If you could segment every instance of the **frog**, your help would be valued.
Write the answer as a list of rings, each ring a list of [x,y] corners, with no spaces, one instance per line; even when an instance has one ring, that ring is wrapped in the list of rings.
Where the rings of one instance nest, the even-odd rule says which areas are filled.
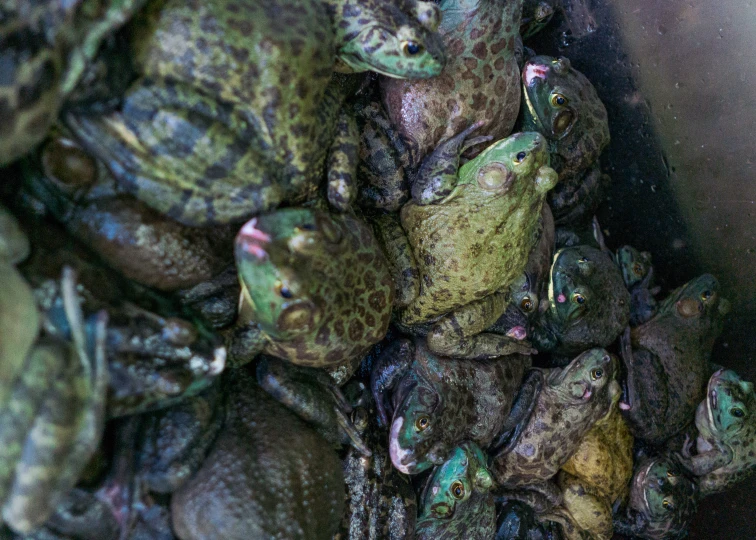
[[[66,231],[96,253],[108,265],[118,271],[126,278],[163,292],[172,292],[190,288],[214,278],[233,262],[233,238],[237,231],[233,226],[223,226],[201,229],[187,227],[160,214],[142,202],[119,189],[115,179],[102,162],[86,151],[61,127],[55,126],[38,151],[23,162],[24,195],[40,201],[51,216],[65,227]]]
[[[561,498],[553,484],[547,483],[578,449],[583,439],[597,421],[606,416],[615,398],[621,391],[616,379],[618,363],[605,349],[594,348],[577,355],[566,368],[534,369],[543,379],[542,386],[534,398],[534,406],[522,429],[508,440],[492,457],[491,469],[500,491],[516,493],[522,489],[542,493],[553,503],[558,503]]]
[[[512,355],[508,359],[476,360],[440,357],[432,353],[422,339],[400,338],[388,345],[377,360],[371,373],[370,383],[381,424],[389,427],[389,453],[394,467],[404,474],[416,474],[443,463],[455,446],[468,439],[485,449],[495,442],[502,431],[514,429],[519,420],[527,417],[532,399],[517,394],[521,385],[532,394],[536,390],[524,379],[525,371],[531,366],[528,355]]]
[[[341,462],[335,450],[314,430],[257,386],[254,373],[242,367],[225,379],[228,408],[225,425],[198,471],[174,493],[170,503],[174,534],[182,540],[201,538],[257,538],[278,536],[329,539],[337,532],[344,509],[344,479]]]
[[[655,297],[660,291],[660,287],[654,284],[654,269],[651,254],[646,251],[641,252],[629,245],[624,245],[617,249],[615,256],[615,260],[622,273],[624,282],[631,295],[631,313],[629,323],[631,327],[636,327],[650,320],[656,313],[658,309],[658,303]]]
[[[236,238],[235,249],[239,281],[242,287],[239,314],[235,327],[228,331],[229,360],[232,365],[242,365],[261,352],[281,358],[300,366],[330,369],[342,384],[348,379],[364,353],[386,335],[391,316],[394,288],[388,265],[369,227],[355,216],[327,212],[309,208],[287,208],[253,218],[241,228]]]
[[[409,199],[410,190],[425,159],[443,142],[454,138],[472,125],[480,124],[479,135],[497,140],[510,134],[517,118],[520,104],[519,71],[516,56],[522,1],[486,0],[443,0],[439,5],[443,16],[438,31],[444,43],[447,55],[446,65],[437,77],[428,79],[402,80],[386,77],[379,77],[377,96],[367,95],[357,110],[362,135],[359,144],[360,161],[358,168],[361,184],[360,205],[395,212],[403,202]],[[465,148],[466,157],[472,157],[481,151],[472,144]]]
[[[523,0],[522,13],[520,28],[520,34],[523,41],[528,40],[546,27],[551,20],[557,8],[558,2],[554,0]]]
[[[504,500],[497,512],[497,529],[495,540],[563,540],[562,527],[557,523],[546,520],[542,521],[532,508],[520,501],[514,500]]]
[[[616,504],[614,510],[614,525],[617,533],[649,540],[676,539],[685,538],[688,527],[695,515],[700,495],[697,483],[687,476],[685,469],[670,455],[647,456],[636,463],[630,486],[630,494],[627,502]]]
[[[602,171],[599,162],[596,162],[577,174],[560,180],[555,187],[549,194],[548,201],[555,209],[555,221],[559,227],[572,227],[586,224],[604,201],[609,191],[612,181],[611,177]]]
[[[354,447],[349,447],[343,459],[344,476],[347,488],[346,499],[346,509],[338,539],[385,538],[393,540],[414,538],[417,510],[416,496],[408,477],[393,467],[385,443],[387,436],[386,430],[378,425],[376,408],[369,387],[357,379],[352,379],[344,388],[344,394],[352,407],[351,420],[372,453],[368,458]]]
[[[4,119],[0,147],[0,167],[21,157],[40,143],[69,96],[82,78],[89,63],[94,59],[103,40],[122,26],[145,4],[147,0],[83,0],[75,2],[55,3],[24,0],[5,5],[0,33],[3,37],[0,47],[7,55],[6,73],[0,97]]]
[[[522,113],[522,129],[541,132],[548,140],[553,166],[559,175],[560,183],[548,199],[558,226],[577,214],[591,216],[600,200],[607,183],[597,166],[593,167],[603,149],[609,144],[610,136],[606,110],[594,87],[584,75],[573,68],[567,57],[536,56],[526,61],[522,73],[523,96]]]
[[[550,271],[548,290],[548,308],[540,314],[534,325],[532,341],[539,352],[550,352],[560,356],[577,354],[591,347],[606,347],[612,344],[628,325],[630,313],[630,297],[618,268],[610,257],[599,249],[586,245],[561,248],[556,252]]]
[[[426,338],[430,349],[441,355],[471,358],[493,358],[512,352],[529,352],[530,346],[507,336],[483,332],[503,314],[507,306],[511,284],[524,271],[530,251],[537,244],[544,195],[556,180],[556,174],[548,165],[545,141],[538,133],[519,133],[497,142],[473,159],[459,167],[460,154],[479,125],[475,124],[437,148],[425,163],[412,190],[413,199],[402,207],[398,220],[389,214],[384,214],[374,221],[376,233],[393,268],[399,301],[396,320],[405,326],[434,322]]]
[[[57,302],[39,315],[39,327],[32,330],[38,334],[29,348],[20,347],[10,352],[9,365],[20,365],[21,369],[5,372],[2,388],[3,420],[0,431],[2,453],[0,461],[0,502],[3,522],[18,534],[26,534],[40,527],[52,514],[68,490],[73,487],[99,444],[104,424],[107,383],[108,377],[105,355],[107,313],[99,312],[85,322],[76,290],[76,276],[71,268],[65,267],[59,282],[61,294]],[[11,339],[11,344],[18,347],[18,341]]]
[[[756,439],[752,414],[756,400],[754,393],[753,383],[744,380],[734,371],[722,368],[714,372],[709,379],[706,388],[706,395],[696,409],[695,424],[699,434],[695,442],[697,454],[691,455],[692,441],[688,439],[683,447],[681,464],[695,476],[702,496],[706,496],[723,491],[753,474],[755,461],[752,455]]]
[[[494,483],[487,466],[487,457],[478,445],[469,441],[465,441],[453,450],[446,461],[434,469],[423,490],[421,508],[419,513],[416,539],[445,539],[466,538],[478,540],[488,540],[494,535],[496,521],[494,497],[490,492]]]
[[[704,389],[710,370],[709,363],[714,343],[723,329],[724,317],[729,311],[729,302],[721,296],[719,282],[710,274],[703,274],[671,292],[661,303],[655,317],[642,325],[624,332],[621,341],[621,351],[626,373],[626,392],[620,405],[633,435],[653,445],[659,445],[682,430],[693,419],[697,406],[705,396]]]

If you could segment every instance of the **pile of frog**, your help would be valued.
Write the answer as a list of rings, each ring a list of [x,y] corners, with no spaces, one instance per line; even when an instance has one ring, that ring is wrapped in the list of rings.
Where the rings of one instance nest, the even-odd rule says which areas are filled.
[[[591,83],[564,58],[538,56],[521,43],[547,24],[554,6],[530,0],[159,0],[18,1],[3,9],[0,163],[6,166],[0,192],[0,501],[5,538],[467,538],[609,538],[615,532],[650,539],[683,537],[700,499],[745,478],[756,466],[756,394],[751,383],[710,362],[729,305],[708,273],[664,294],[655,286],[650,254],[625,246],[611,252],[593,215],[608,186],[597,159],[610,140],[606,111]]]

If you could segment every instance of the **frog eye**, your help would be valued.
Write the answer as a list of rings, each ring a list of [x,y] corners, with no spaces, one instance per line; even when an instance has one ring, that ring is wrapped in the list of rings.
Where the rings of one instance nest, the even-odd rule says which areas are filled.
[[[643,275],[644,269],[643,265],[641,265],[641,264],[637,262],[633,264],[632,270],[635,275],[639,276]]]
[[[310,223],[306,223],[298,226],[299,229],[303,231],[316,231],[317,229],[316,225],[311,223]]]
[[[709,290],[706,290],[701,293],[700,297],[702,301],[706,302],[710,300],[713,296],[713,292]]]
[[[662,506],[668,511],[673,511],[674,509],[674,505],[672,501],[667,498],[665,498],[662,502]]]
[[[555,93],[551,95],[551,100],[550,100],[552,105],[562,107],[568,105],[568,100],[563,94],[559,93]]]
[[[422,45],[415,41],[409,40],[402,43],[402,49],[405,55],[410,56],[415,56],[421,53],[424,49]]]
[[[529,296],[525,296],[521,301],[520,306],[521,309],[526,312],[531,312],[534,307],[534,303],[530,297]]]
[[[585,296],[580,293],[574,293],[571,298],[572,302],[577,304],[582,305],[586,302],[586,300]]]
[[[734,407],[730,409],[730,413],[733,417],[740,418],[744,417],[745,416],[745,412],[739,407]]]
[[[603,369],[599,368],[595,368],[590,372],[591,378],[591,379],[595,381],[603,377],[604,371],[603,373]]]
[[[287,287],[279,280],[275,283],[274,287],[277,294],[286,299],[289,299],[293,297],[293,294],[289,288]]]
[[[514,164],[519,164],[523,162],[526,158],[527,156],[527,152],[523,151],[520,152],[515,155]]]
[[[415,423],[415,427],[418,432],[422,432],[430,426],[430,420],[427,416],[422,416],[417,419]]]
[[[450,491],[455,499],[462,499],[465,495],[465,490],[464,486],[461,481],[457,480],[458,481],[453,482],[450,487]]]
[[[676,475],[670,471],[667,471],[667,478],[671,479],[676,478]]]

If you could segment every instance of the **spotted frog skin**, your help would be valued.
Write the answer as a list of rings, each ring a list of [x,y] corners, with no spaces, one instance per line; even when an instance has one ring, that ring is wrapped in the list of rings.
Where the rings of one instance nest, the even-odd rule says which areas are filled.
[[[382,423],[390,426],[389,451],[393,465],[403,473],[414,474],[443,463],[455,446],[467,439],[486,449],[505,427],[517,417],[525,417],[530,410],[512,410],[516,393],[530,364],[529,357],[519,355],[504,359],[476,361],[450,358],[440,358],[430,352],[420,339],[415,342],[402,338],[385,350],[376,363],[371,374],[371,387]]]
[[[731,370],[720,369],[710,377],[706,390],[706,396],[697,408],[695,423],[699,433],[696,443],[697,454],[691,457],[688,443],[683,449],[683,466],[697,477],[702,496],[720,492],[750,476],[756,469],[756,460],[753,456],[756,445],[756,422],[754,422],[754,412],[756,405],[753,383],[744,380]]]
[[[344,479],[341,463],[335,451],[307,425],[257,387],[253,375],[244,370],[237,370],[226,381],[226,392],[229,405],[225,426],[198,472],[174,494],[171,503],[173,530],[178,537],[187,540],[206,538],[271,538],[275,537],[329,539],[337,532],[344,508]]]
[[[387,264],[368,226],[350,215],[334,215],[316,210],[289,208],[255,218],[242,227],[236,239],[236,257],[242,292],[237,334],[231,347],[232,362],[248,361],[260,351],[303,366],[335,368],[361,358],[367,349],[385,336],[390,319],[394,290]]]
[[[614,516],[615,530],[621,534],[649,540],[681,539],[687,536],[687,529],[695,514],[699,498],[699,491],[696,482],[687,477],[683,468],[671,458],[665,456],[645,458],[636,464],[633,478],[630,484],[629,504],[623,506],[617,505]]]
[[[651,254],[647,252],[640,252],[631,246],[626,245],[619,248],[615,255],[615,260],[622,273],[624,281],[631,295],[631,313],[629,322],[631,327],[638,326],[650,320],[656,313],[658,309],[658,303],[654,296],[659,293],[660,287],[654,285],[654,270],[652,265]]]
[[[425,540],[462,538],[478,540],[487,540],[493,537],[495,529],[495,509],[493,496],[489,494],[494,482],[487,468],[487,458],[481,449],[473,442],[464,442],[454,450],[446,461],[435,469],[423,491],[416,538]]]
[[[88,63],[94,58],[103,39],[122,26],[147,0],[77,0],[73,2],[49,2],[37,0],[21,0],[3,5],[0,27],[0,48],[7,56],[0,99],[3,122],[0,131],[0,165],[4,165],[20,157],[41,141],[56,118],[61,107],[83,75]]]
[[[629,320],[630,297],[618,268],[607,254],[598,249],[583,244],[558,250],[550,271],[549,296],[549,306],[536,322],[533,334],[533,343],[540,352],[548,351],[563,355],[577,354],[590,347],[607,347],[621,334]]]
[[[545,194],[553,185],[557,175],[549,166],[544,139],[537,133],[517,134],[493,144],[474,159],[461,166],[458,161],[469,136],[478,126],[472,127],[438,147],[424,164],[413,190],[413,200],[403,207],[400,214],[401,226],[390,215],[380,218],[375,228],[394,270],[401,310],[397,318],[405,326],[434,321],[427,338],[430,349],[442,355],[473,358],[490,358],[513,352],[529,352],[506,336],[481,332],[494,323],[506,309],[510,284],[524,271],[529,253],[538,240],[538,226]]]
[[[522,487],[545,482],[553,477],[579,447],[583,438],[598,420],[606,416],[616,395],[621,391],[615,379],[617,366],[610,355],[603,349],[591,349],[576,357],[567,367],[542,370],[545,383],[535,399],[534,409],[520,435],[512,441],[493,458],[492,471],[498,484],[507,489]]]
[[[711,274],[704,274],[673,291],[660,305],[656,317],[622,336],[622,355],[626,373],[626,396],[621,405],[623,412],[634,435],[653,444],[659,444],[682,430],[693,418],[696,408],[704,397],[704,386],[710,373],[709,362],[714,342],[722,331],[724,315],[729,311],[729,302],[721,297],[717,280]]]

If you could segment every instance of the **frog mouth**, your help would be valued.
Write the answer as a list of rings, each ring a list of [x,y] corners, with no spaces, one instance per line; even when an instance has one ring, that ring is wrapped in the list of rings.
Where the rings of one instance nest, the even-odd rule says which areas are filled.
[[[263,259],[267,257],[267,252],[260,244],[266,244],[271,242],[271,236],[257,228],[257,218],[253,218],[242,227],[237,236],[237,242],[243,251],[252,255],[259,259]]]

